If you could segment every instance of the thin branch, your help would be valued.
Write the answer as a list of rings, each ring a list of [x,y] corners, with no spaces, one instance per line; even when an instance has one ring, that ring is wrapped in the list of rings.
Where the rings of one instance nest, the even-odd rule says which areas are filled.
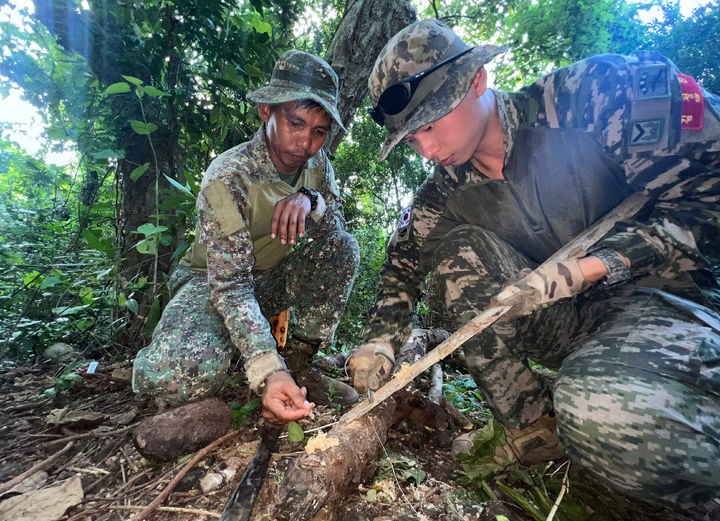
[[[64,448],[37,464],[31,468],[12,479],[11,480],[0,485],[0,495],[11,489],[16,485],[35,473],[45,467],[70,450],[74,446],[74,441],[70,441]]]
[[[187,513],[207,516],[215,518],[220,518],[221,514],[217,512],[191,508],[175,507],[156,507],[155,510],[169,512]],[[147,507],[128,505],[115,505],[106,507],[111,510],[141,510]]]

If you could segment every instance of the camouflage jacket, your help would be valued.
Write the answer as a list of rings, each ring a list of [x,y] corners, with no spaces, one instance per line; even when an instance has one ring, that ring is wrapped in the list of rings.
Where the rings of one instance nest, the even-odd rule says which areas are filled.
[[[363,341],[389,345],[397,351],[410,334],[410,312],[427,273],[433,268],[431,261],[434,246],[453,228],[467,223],[482,226],[497,234],[538,264],[633,191],[648,191],[652,201],[630,221],[620,223],[595,246],[615,250],[630,259],[632,276],[669,282],[684,278],[684,286],[694,287],[683,295],[706,302],[694,282],[704,278],[706,289],[717,289],[717,282],[707,271],[720,263],[720,117],[720,98],[701,89],[691,78],[679,74],[673,63],[656,53],[627,57],[615,55],[596,56],[558,70],[515,93],[494,92],[503,131],[505,156],[502,180],[490,179],[470,164],[446,168],[437,166],[416,194],[410,208],[404,210],[389,244],[378,295]],[[653,286],[668,289],[662,282]]]
[[[302,185],[319,191],[318,204],[305,223],[308,237],[318,237],[332,230],[345,228],[340,195],[335,182],[333,169],[323,149],[310,159],[300,173],[294,186],[287,185],[274,166],[265,143],[265,128],[263,124],[252,140],[225,151],[213,161],[204,176],[197,202],[198,224],[198,240],[205,246],[211,301],[223,318],[233,343],[244,357],[246,369],[264,353],[276,353],[276,342],[271,333],[268,321],[263,315],[254,294],[253,271],[257,262],[268,268],[274,263],[266,263],[257,253],[268,250],[272,209],[276,201],[293,193]],[[274,197],[263,197],[264,192],[273,192]],[[270,253],[277,263],[277,250]],[[285,255],[291,247],[287,245]]]

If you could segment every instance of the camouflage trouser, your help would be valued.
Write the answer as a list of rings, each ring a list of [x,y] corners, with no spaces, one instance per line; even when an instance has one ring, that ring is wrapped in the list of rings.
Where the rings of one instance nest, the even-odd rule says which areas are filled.
[[[690,506],[717,496],[720,482],[720,316],[707,308],[655,290],[629,286],[609,289],[597,288],[571,300],[514,320],[499,324],[463,345],[468,367],[497,419],[510,428],[524,427],[554,407],[559,434],[570,460],[585,467],[610,486],[646,500]],[[445,305],[459,326],[483,308],[509,277],[533,263],[496,236],[478,227],[461,226],[445,236],[435,255],[436,275],[444,292]],[[553,390],[528,367],[527,358],[559,372]]]
[[[171,277],[171,289],[177,291],[166,307],[152,337],[151,343],[137,353],[133,369],[133,388],[135,392],[161,397],[172,405],[179,405],[195,399],[215,395],[225,382],[233,359],[237,352],[232,343],[222,318],[210,301],[207,274],[179,267]],[[268,318],[292,306],[293,334],[307,338],[320,340],[323,346],[331,344],[351,288],[359,261],[358,245],[355,238],[345,232],[334,231],[321,238],[305,244],[292,252],[272,268],[254,274],[255,297],[264,316]]]

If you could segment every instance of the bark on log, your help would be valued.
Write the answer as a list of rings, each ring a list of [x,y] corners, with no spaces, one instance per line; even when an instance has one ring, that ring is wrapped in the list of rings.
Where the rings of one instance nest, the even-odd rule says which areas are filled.
[[[389,39],[402,28],[416,20],[416,13],[409,0],[347,0],[345,12],[326,54],[325,58],[339,76],[339,86],[340,96],[338,107],[343,123],[348,126],[367,91],[367,80],[376,58]],[[326,148],[333,155],[344,135],[336,130],[328,140]]]
[[[409,385],[374,409],[358,421],[347,424],[337,424],[323,436],[326,449],[304,454],[293,460],[286,469],[279,484],[267,479],[260,493],[251,519],[255,521],[266,520],[306,520],[315,517],[322,508],[324,513],[333,511],[334,505],[356,489],[358,484],[368,481],[374,475],[388,431],[396,423],[403,420],[413,421],[418,434],[418,443],[430,443],[442,446],[451,443],[455,425],[454,418],[443,407],[430,401],[425,394]],[[427,350],[442,342],[448,334],[442,330],[414,330],[413,335],[398,355],[398,359],[409,363],[423,356]]]

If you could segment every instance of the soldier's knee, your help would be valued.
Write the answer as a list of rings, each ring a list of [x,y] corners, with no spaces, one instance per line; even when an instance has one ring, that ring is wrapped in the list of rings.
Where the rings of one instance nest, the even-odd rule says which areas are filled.
[[[345,231],[339,230],[334,230],[326,235],[323,239],[323,246],[336,257],[341,257],[343,263],[353,265],[357,268],[359,265],[360,258],[358,241],[353,235]]]

